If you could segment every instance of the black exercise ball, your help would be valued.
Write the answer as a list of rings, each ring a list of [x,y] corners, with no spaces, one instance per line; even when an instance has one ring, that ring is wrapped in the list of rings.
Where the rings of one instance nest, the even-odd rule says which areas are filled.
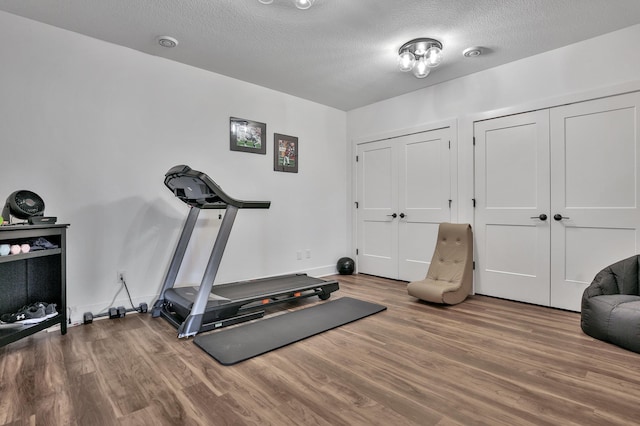
[[[346,275],[351,275],[354,271],[355,267],[354,260],[348,257],[343,257],[338,260],[336,267],[339,274]]]

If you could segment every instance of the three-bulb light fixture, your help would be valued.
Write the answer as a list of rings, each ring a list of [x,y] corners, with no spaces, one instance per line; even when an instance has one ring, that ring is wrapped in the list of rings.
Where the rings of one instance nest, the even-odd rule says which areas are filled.
[[[424,78],[428,76],[432,68],[437,67],[442,61],[442,44],[437,40],[430,38],[417,38],[406,43],[399,49],[398,54],[399,69],[404,72],[413,71],[414,76],[418,78]]]
[[[313,4],[315,0],[293,0],[293,2],[296,8],[303,10],[309,9]],[[258,0],[260,3],[265,4],[272,4],[274,0]]]

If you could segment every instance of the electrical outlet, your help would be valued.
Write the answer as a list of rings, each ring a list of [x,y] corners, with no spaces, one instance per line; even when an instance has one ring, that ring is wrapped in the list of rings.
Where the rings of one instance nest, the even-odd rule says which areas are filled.
[[[306,249],[306,258],[309,259],[311,258],[311,249]]]
[[[117,271],[117,281],[115,281],[119,284],[122,284],[125,280],[126,282],[126,272],[124,271]]]
[[[301,260],[302,258],[302,251],[297,251],[297,260]]]

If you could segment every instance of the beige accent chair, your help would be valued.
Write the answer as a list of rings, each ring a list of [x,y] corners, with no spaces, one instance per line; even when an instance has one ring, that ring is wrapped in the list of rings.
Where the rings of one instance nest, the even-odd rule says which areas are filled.
[[[422,300],[432,302],[452,305],[460,303],[465,300],[472,290],[473,272],[473,236],[470,224],[440,223],[436,245],[433,256],[426,278],[423,280],[409,283],[407,288],[408,294]]]

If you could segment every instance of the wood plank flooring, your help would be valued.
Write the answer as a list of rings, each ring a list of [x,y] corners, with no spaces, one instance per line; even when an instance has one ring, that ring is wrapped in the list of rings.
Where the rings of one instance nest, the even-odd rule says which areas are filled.
[[[406,294],[406,283],[362,275],[338,276],[341,288],[331,298],[349,296],[387,306],[388,310],[233,366],[222,366],[188,340],[177,340],[175,330],[166,321],[141,314],[70,328],[67,335],[43,332],[0,349],[0,425],[480,425],[636,425],[640,420],[640,355],[591,338],[580,332],[579,314],[475,295],[460,305],[446,307],[420,302]],[[294,310],[322,302],[315,298],[288,307]]]

